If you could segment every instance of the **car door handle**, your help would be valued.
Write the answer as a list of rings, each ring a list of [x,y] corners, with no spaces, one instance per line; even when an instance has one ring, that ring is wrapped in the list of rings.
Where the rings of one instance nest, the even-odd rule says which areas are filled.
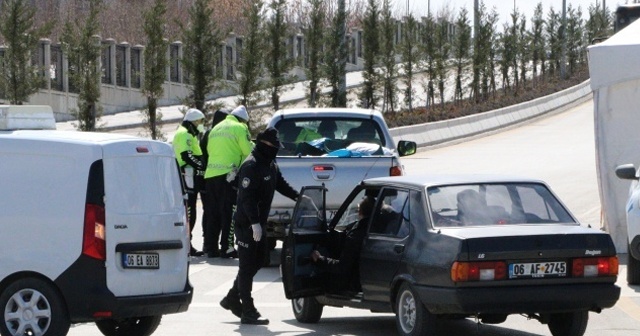
[[[399,254],[404,252],[404,250],[405,246],[402,244],[398,244],[394,245],[394,251]]]

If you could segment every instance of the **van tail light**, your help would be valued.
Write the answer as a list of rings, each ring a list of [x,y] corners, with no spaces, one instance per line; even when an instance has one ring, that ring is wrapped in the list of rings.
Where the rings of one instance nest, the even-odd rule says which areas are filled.
[[[403,174],[402,170],[400,166],[393,166],[390,168],[389,175],[392,176],[402,176]]]
[[[577,258],[572,261],[572,277],[593,277],[616,276],[618,275],[619,261],[617,256],[610,257],[603,257],[581,258]]]
[[[453,263],[451,270],[451,277],[452,281],[457,282],[480,281],[484,281],[501,280],[506,279],[506,263],[501,261],[491,262],[463,262],[457,261]]]
[[[105,219],[105,212],[104,207],[93,204],[86,204],[85,209],[85,216],[83,238],[83,247],[82,252],[83,254],[92,258],[104,261],[106,258],[106,242]]]

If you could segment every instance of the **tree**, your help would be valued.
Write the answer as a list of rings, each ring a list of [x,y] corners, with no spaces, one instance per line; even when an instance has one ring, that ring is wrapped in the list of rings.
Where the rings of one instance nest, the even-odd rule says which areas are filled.
[[[514,89],[513,88],[514,95],[516,95],[519,87],[519,81],[520,79],[518,69],[518,60],[519,38],[518,32],[519,30],[519,23],[520,15],[516,8],[514,9],[510,16],[512,21],[509,25],[505,25],[505,28],[502,41],[504,46],[503,61],[504,66],[502,71],[503,75],[503,80],[508,79],[510,73],[513,77],[513,81]]]
[[[583,35],[584,27],[584,22],[582,19],[582,11],[579,5],[576,10],[570,3],[567,10],[566,47],[567,45],[567,60],[569,67],[569,74],[572,74],[576,71],[579,64],[584,64],[583,60],[584,56],[583,49],[584,51],[584,39]]]
[[[533,81],[534,87],[537,82],[538,72],[538,64],[540,63],[542,75],[545,71],[545,41],[543,33],[544,29],[543,9],[542,3],[538,3],[535,8],[531,23],[532,24],[530,36],[530,41],[532,61]]]
[[[346,68],[347,50],[345,40],[346,12],[339,10],[335,14],[329,32],[326,36],[325,44],[327,48],[325,55],[324,71],[331,89],[329,95],[330,101],[329,105],[332,107],[346,107],[346,92],[342,92],[340,83],[346,72]]]
[[[423,55],[424,55],[426,67],[426,74],[427,76],[425,85],[426,97],[426,105],[427,107],[435,105],[435,89],[434,84],[437,80],[436,65],[436,44],[435,33],[437,29],[437,25],[435,19],[430,12],[424,21],[424,27],[422,30],[422,42],[421,46]]]
[[[405,94],[405,103],[410,113],[413,112],[413,102],[415,91],[413,84],[415,78],[415,74],[417,70],[417,64],[420,57],[420,53],[417,47],[418,45],[417,36],[418,30],[417,23],[413,15],[409,15],[406,20],[405,24],[402,31],[402,41],[400,45],[401,59],[403,71],[402,77],[405,85],[406,85]]]
[[[392,16],[390,0],[383,0],[383,5],[381,11],[381,22],[380,26],[381,34],[380,53],[381,57],[383,97],[382,110],[385,112],[394,112],[397,104],[397,87],[396,83],[397,71],[397,67],[395,58],[396,52],[394,41],[395,28],[394,27],[394,20]]]
[[[588,8],[589,18],[586,23],[586,37],[588,43],[594,43],[594,39],[598,39],[605,38],[611,34],[611,25],[612,27],[611,18],[611,14],[608,9],[609,8],[601,9],[602,5],[599,0],[594,3],[596,4],[590,4]]]
[[[364,49],[363,53],[364,67],[362,74],[363,78],[363,87],[360,93],[360,100],[364,108],[375,108],[378,100],[376,96],[376,92],[378,88],[379,76],[376,70],[380,51],[380,39],[378,25],[380,11],[376,0],[368,0],[368,4],[365,15],[363,25],[363,45]]]
[[[326,8],[323,4],[323,0],[308,0],[311,6],[309,16],[309,20],[304,32],[306,46],[305,50],[308,57],[308,63],[306,67],[305,72],[309,85],[309,89],[308,102],[310,107],[316,107],[319,99],[320,90],[319,85],[321,77],[321,68],[320,68],[322,56],[321,55],[323,44],[323,34],[325,26]]]
[[[285,9],[287,4],[286,0],[272,0],[269,7],[272,13],[272,17],[266,24],[268,39],[266,67],[270,75],[269,83],[271,94],[271,103],[274,110],[280,110],[280,97],[285,88],[284,86],[293,82],[293,78],[289,75],[289,71],[293,68],[294,57],[287,57],[287,50],[286,39],[290,33],[289,25],[285,18]]]
[[[89,5],[89,11],[84,21],[79,18],[67,20],[61,38],[63,50],[67,56],[69,64],[69,83],[78,91],[78,108],[74,113],[78,120],[77,128],[82,131],[95,131],[102,114],[102,106],[99,101],[100,97],[101,75],[100,60],[102,49],[98,35],[99,30],[97,18],[101,9],[101,2],[97,0],[90,0]]]
[[[37,92],[44,84],[43,68],[38,65],[32,64],[31,56],[37,49],[39,39],[47,36],[51,30],[52,24],[48,23],[39,28],[35,28],[35,8],[26,0],[5,0],[0,2],[0,32],[7,47],[0,68],[0,91],[4,93],[10,104],[21,104],[29,100],[29,96]]]
[[[450,54],[451,46],[448,33],[450,21],[447,16],[443,15],[436,27],[435,42],[436,55],[435,62],[435,70],[440,98],[440,102],[442,110],[442,114],[444,114],[445,96],[445,84],[449,76],[450,68],[448,63]]]
[[[463,101],[464,92],[462,83],[464,75],[467,71],[469,52],[471,45],[471,28],[467,9],[463,7],[459,13],[455,24],[456,26],[456,33],[452,49],[455,67],[455,86],[454,101],[459,102]]]
[[[187,100],[188,105],[192,106],[204,112],[207,109],[205,105],[206,99],[206,95],[212,92],[216,87],[216,71],[215,67],[217,59],[217,55],[220,55],[220,42],[223,38],[223,35],[212,18],[214,17],[214,7],[210,0],[195,0],[192,6],[189,10],[189,23],[186,25],[179,21],[184,43],[184,54],[188,57],[183,57],[181,61],[184,69],[187,75],[191,93]]]
[[[238,65],[238,84],[240,96],[238,104],[249,106],[254,105],[260,100],[260,90],[265,86],[260,82],[262,73],[263,56],[262,55],[265,49],[264,40],[264,28],[262,23],[264,15],[263,10],[263,2],[260,0],[251,0],[247,2],[248,8],[244,11],[246,19],[248,23],[248,32],[244,39],[241,52],[243,56]]]
[[[557,72],[559,72],[560,66],[561,50],[562,46],[561,33],[561,19],[559,14],[551,7],[548,13],[546,24],[545,37],[548,42],[549,54],[549,71],[552,76]]]
[[[144,81],[142,89],[143,94],[147,97],[147,106],[145,111],[146,117],[146,126],[150,133],[152,139],[162,139],[164,136],[159,129],[159,125],[162,115],[157,111],[158,105],[158,101],[164,93],[163,85],[166,79],[167,55],[168,41],[164,39],[166,16],[166,0],[155,0],[153,7],[144,13],[144,21],[143,25],[147,41],[145,45],[144,54]]]
[[[487,17],[487,12],[485,4],[481,1],[474,17],[477,21],[475,24],[473,44],[474,44],[472,62],[472,74],[471,91],[475,102],[478,103],[484,99],[481,92],[481,88],[482,72],[483,72],[489,57],[490,47],[488,37],[483,27],[486,25]]]
[[[530,55],[531,53],[530,48],[530,44],[529,35],[526,29],[526,17],[522,14],[521,14],[517,31],[517,55],[520,74],[520,87],[524,89],[527,81],[526,76],[527,69],[531,59]]]

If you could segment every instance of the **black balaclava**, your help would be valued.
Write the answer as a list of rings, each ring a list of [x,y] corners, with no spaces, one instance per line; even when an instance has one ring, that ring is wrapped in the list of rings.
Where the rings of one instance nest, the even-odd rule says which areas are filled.
[[[275,160],[276,156],[278,152],[278,148],[270,146],[264,142],[258,141],[256,145],[256,149],[266,160],[271,161]]]
[[[257,141],[256,148],[259,153],[266,159],[270,161],[274,160],[280,147],[280,143],[278,137],[278,131],[274,128],[267,128],[267,129],[259,133],[257,137]],[[267,141],[274,146],[270,146],[260,140]]]

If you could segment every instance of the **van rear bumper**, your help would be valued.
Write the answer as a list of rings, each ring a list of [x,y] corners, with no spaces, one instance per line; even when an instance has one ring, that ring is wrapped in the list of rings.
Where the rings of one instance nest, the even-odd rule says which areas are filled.
[[[108,289],[106,282],[106,270],[103,262],[81,255],[78,260],[54,281],[58,287],[64,299],[72,323],[91,322],[102,319],[112,319],[170,314],[183,312],[187,310],[193,296],[193,289],[187,277],[184,289],[179,292],[135,296],[117,297]]]
[[[161,315],[178,313],[187,311],[188,307],[192,300],[193,293],[193,289],[189,284],[184,292],[157,295],[153,295],[115,298],[114,307],[111,318],[120,318],[133,317]]]

